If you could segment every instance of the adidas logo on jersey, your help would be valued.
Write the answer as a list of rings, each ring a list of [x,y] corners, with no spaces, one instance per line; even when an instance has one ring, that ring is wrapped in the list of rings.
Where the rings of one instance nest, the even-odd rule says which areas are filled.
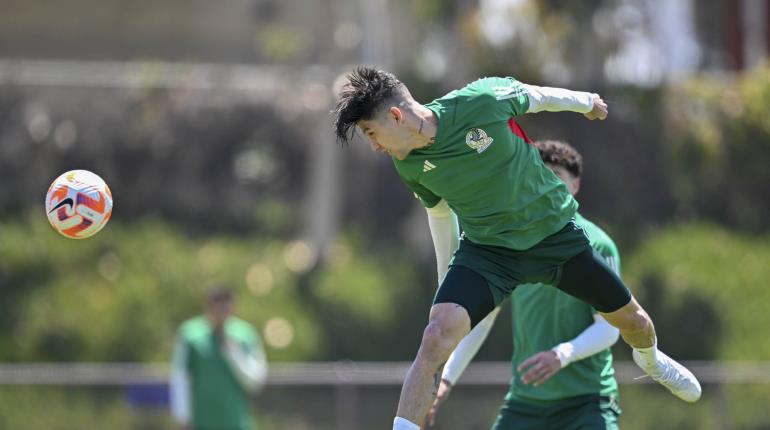
[[[526,89],[520,83],[511,82],[511,84],[506,86],[499,86],[492,88],[498,101],[519,97],[527,93]]]
[[[423,172],[427,172],[432,170],[436,168],[436,166],[427,160],[426,159],[423,165]]]

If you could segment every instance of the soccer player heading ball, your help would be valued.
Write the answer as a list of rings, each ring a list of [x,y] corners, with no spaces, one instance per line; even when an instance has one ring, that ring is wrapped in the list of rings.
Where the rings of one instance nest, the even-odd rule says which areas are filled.
[[[350,140],[357,126],[368,139],[373,150],[390,154],[400,177],[427,208],[429,224],[436,252],[440,284],[417,355],[403,385],[393,430],[415,430],[433,403],[434,375],[465,335],[521,283],[541,283],[554,286],[590,304],[611,324],[619,329],[624,340],[633,348],[634,361],[650,376],[686,402],[699,400],[702,388],[690,371],[658,350],[653,322],[614,271],[593,251],[583,230],[573,220],[578,204],[566,187],[541,160],[537,149],[527,143],[524,133],[511,120],[514,116],[545,111],[570,111],[582,113],[589,119],[605,119],[608,105],[596,94],[522,84],[512,78],[483,78],[424,105],[414,99],[405,85],[388,72],[362,66],[350,74],[339,95],[334,117],[337,139],[343,142]],[[464,233],[456,252],[452,255],[458,236],[458,221]]]
[[[556,289],[537,284],[526,284],[517,286],[511,297],[513,337],[512,378],[509,391],[491,430],[514,430],[527,429],[550,430],[617,430],[619,421],[618,388],[612,365],[613,357],[609,348],[618,340],[619,330],[608,323],[588,304]],[[441,404],[448,397],[457,381],[486,338],[501,308],[497,308],[488,315],[461,341],[444,366],[435,402],[428,415],[427,424],[432,427]],[[545,164],[564,182],[573,196],[579,192],[582,170],[582,157],[577,150],[565,142],[547,140],[533,142]],[[592,247],[616,273],[620,274],[620,255],[610,235],[576,212],[576,224],[586,232]]]

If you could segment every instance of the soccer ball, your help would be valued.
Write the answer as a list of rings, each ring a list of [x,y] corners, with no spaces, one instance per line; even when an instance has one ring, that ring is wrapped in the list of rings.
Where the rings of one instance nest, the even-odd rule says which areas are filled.
[[[45,201],[45,206],[48,219],[54,229],[66,237],[74,239],[83,239],[92,236],[101,230],[107,223],[112,213],[113,201],[109,186],[97,175],[87,170],[73,170],[63,174],[54,180],[48,190]]]

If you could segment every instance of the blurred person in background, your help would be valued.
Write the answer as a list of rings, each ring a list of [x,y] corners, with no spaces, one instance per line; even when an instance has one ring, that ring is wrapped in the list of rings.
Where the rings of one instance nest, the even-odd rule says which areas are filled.
[[[620,331],[611,325],[591,306],[555,288],[544,288],[536,283],[517,286],[511,295],[513,334],[513,379],[492,430],[538,429],[547,430],[614,430],[619,428],[618,384],[614,376],[613,359],[610,348],[618,339]],[[440,404],[445,401],[456,383],[487,337],[500,310],[499,306],[487,316],[461,341],[444,366],[436,400],[428,415],[428,425],[433,426]],[[583,166],[580,153],[567,143],[558,141],[539,141],[532,144],[537,147],[544,162],[566,185],[573,197],[578,193]],[[592,246],[615,272],[620,276],[620,255],[614,242],[603,230],[577,213],[575,222],[586,232]]]
[[[170,395],[172,415],[181,430],[254,430],[254,422],[250,409],[250,395],[259,391],[264,385],[267,373],[267,362],[260,339],[256,331],[249,323],[233,316],[233,294],[227,287],[219,285],[211,289],[205,298],[205,313],[184,322],[179,328],[173,355],[170,383]]]
[[[619,329],[624,340],[633,348],[633,360],[642,370],[682,400],[695,403],[701,396],[701,385],[690,371],[658,349],[654,323],[615,272],[594,252],[584,231],[573,220],[578,204],[565,185],[541,160],[537,150],[527,143],[518,127],[511,132],[510,120],[515,116],[546,111],[567,111],[580,113],[590,120],[607,118],[607,105],[598,94],[525,84],[509,77],[484,77],[425,105],[415,100],[406,86],[391,73],[368,67],[357,67],[340,90],[333,118],[338,141],[349,142],[358,128],[369,141],[372,150],[390,155],[401,179],[427,209],[428,221],[436,253],[439,285],[415,360],[406,375],[392,430],[418,430],[433,403],[439,382],[434,376],[460,341],[521,284],[540,283],[554,286],[590,304],[611,324]],[[459,225],[464,232],[457,248]]]

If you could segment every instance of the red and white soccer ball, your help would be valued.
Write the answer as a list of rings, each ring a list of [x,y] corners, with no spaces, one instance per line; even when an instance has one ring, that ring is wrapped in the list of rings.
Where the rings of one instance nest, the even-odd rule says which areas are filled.
[[[60,175],[50,186],[45,199],[45,206],[48,219],[54,229],[66,237],[74,239],[83,239],[94,235],[104,227],[110,218],[112,212],[113,202],[112,195],[108,186],[98,175],[86,170],[73,170]]]

